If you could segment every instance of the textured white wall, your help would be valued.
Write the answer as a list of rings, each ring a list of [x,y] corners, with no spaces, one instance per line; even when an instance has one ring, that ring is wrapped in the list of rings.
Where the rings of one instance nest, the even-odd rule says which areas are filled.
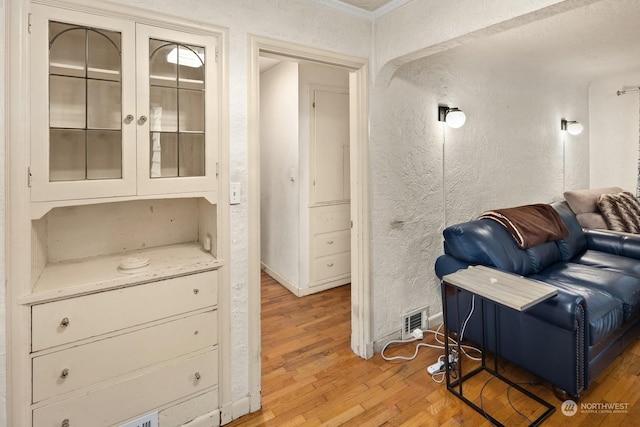
[[[298,107],[299,96],[298,85],[298,63],[285,61],[262,73],[260,77],[260,128],[261,238],[261,261],[292,284],[298,286],[300,282],[298,242],[299,238],[299,180],[290,181],[290,168],[298,169],[298,136],[299,132]]]
[[[555,81],[551,78],[506,65],[507,60],[491,57],[490,44],[484,43],[466,46],[407,64],[398,70],[388,86],[376,87],[372,108],[371,154],[373,261],[373,326],[374,340],[379,341],[400,330],[400,314],[423,305],[430,305],[432,315],[441,311],[439,284],[434,273],[434,260],[443,253],[441,232],[443,226],[473,219],[484,210],[551,201],[561,197],[563,184],[563,134],[560,130],[560,118],[566,115],[586,122],[588,115],[588,87],[571,87],[569,82]],[[568,187],[582,187],[588,185],[588,126],[587,132],[567,145],[566,181]],[[461,129],[451,129],[436,120],[438,103],[463,109],[467,115],[467,123]],[[443,170],[443,140],[446,149]]]
[[[617,96],[616,91],[640,86],[640,69],[595,80],[590,86],[589,94],[590,112],[590,159],[598,159],[590,163],[590,188],[596,188],[618,186],[635,193],[638,172],[639,106],[640,93],[633,93]]]

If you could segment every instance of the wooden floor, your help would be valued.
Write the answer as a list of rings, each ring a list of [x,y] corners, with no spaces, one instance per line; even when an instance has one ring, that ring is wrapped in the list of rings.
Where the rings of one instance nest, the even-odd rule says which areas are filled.
[[[387,362],[378,354],[368,361],[360,358],[350,350],[350,285],[300,298],[296,297],[268,276],[263,273],[262,296],[262,410],[242,417],[227,426],[313,426],[317,425],[390,426],[490,426],[490,422],[448,392],[444,385],[435,383],[425,369],[444,352],[437,349],[421,348],[417,359],[406,362]],[[556,411],[543,425],[640,426],[640,340],[632,347],[626,350],[581,398],[576,416],[568,417],[561,412],[561,401],[556,398],[548,385],[540,385],[537,378],[509,364],[500,364],[505,376],[519,383],[534,383],[524,387],[556,406]],[[476,376],[465,390],[479,405],[481,396],[484,409],[507,426],[527,425],[544,410],[520,393],[487,376]],[[404,344],[388,350],[387,355],[413,355],[416,344]],[[617,403],[624,413],[606,413],[595,406],[600,402]],[[432,336],[425,336],[424,342],[435,343]]]

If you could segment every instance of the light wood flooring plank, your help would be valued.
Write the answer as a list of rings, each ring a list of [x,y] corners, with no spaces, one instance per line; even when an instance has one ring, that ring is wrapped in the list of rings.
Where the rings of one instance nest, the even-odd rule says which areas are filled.
[[[436,361],[442,350],[421,347],[417,359],[408,362],[384,361],[378,354],[368,361],[360,358],[350,350],[350,289],[348,285],[300,298],[296,297],[263,272],[262,283],[262,410],[234,421],[229,427],[279,426],[491,426],[490,422],[447,391],[443,384],[434,383],[425,368]],[[583,426],[640,425],[640,340],[617,358],[583,395],[579,403],[628,403],[628,413],[579,413],[572,417],[565,417],[560,410],[560,402],[553,394],[549,386],[527,372],[507,363],[501,363],[499,370],[508,378],[556,406],[556,411],[542,426]],[[481,392],[483,405],[493,416],[511,426],[529,425],[526,417],[533,419],[544,411],[541,407],[513,388],[509,390],[510,404],[507,398],[507,387],[497,379],[485,384],[489,377],[480,375],[465,386],[465,391],[478,402]],[[391,348],[386,352],[388,356],[413,354],[416,344],[403,344]],[[435,343],[432,336],[425,334],[425,342]],[[465,359],[465,369],[473,367],[473,363]],[[517,414],[512,405],[525,415]]]

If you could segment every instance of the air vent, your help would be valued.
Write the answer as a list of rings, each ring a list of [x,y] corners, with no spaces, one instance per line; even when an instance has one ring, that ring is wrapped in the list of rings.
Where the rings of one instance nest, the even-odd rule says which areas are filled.
[[[424,331],[428,328],[428,319],[429,311],[428,306],[424,306],[424,307],[414,310],[408,313],[403,314],[401,319],[402,321],[402,340],[407,340],[412,338],[412,332],[418,328]]]
[[[127,423],[120,426],[121,427],[158,427],[158,413],[154,412],[146,415],[142,417],[135,420],[130,421]]]

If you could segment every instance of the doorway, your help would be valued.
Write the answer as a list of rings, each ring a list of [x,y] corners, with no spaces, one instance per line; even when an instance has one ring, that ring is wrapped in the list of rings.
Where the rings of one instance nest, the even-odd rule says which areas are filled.
[[[351,260],[350,191],[349,72],[345,68],[282,57],[260,56],[260,206],[261,268],[296,296],[301,297],[350,283]]]
[[[248,177],[247,193],[248,197],[248,221],[249,251],[248,258],[249,314],[249,341],[248,345],[249,363],[250,411],[258,410],[260,406],[261,367],[260,362],[261,329],[260,324],[260,278],[261,274],[260,255],[260,145],[260,80],[259,57],[272,55],[340,67],[349,71],[350,152],[351,234],[351,350],[362,358],[370,358],[373,354],[370,326],[370,243],[368,147],[368,68],[366,59],[343,55],[284,42],[252,36],[250,42],[251,48],[249,70],[249,103],[248,120],[249,124]]]

